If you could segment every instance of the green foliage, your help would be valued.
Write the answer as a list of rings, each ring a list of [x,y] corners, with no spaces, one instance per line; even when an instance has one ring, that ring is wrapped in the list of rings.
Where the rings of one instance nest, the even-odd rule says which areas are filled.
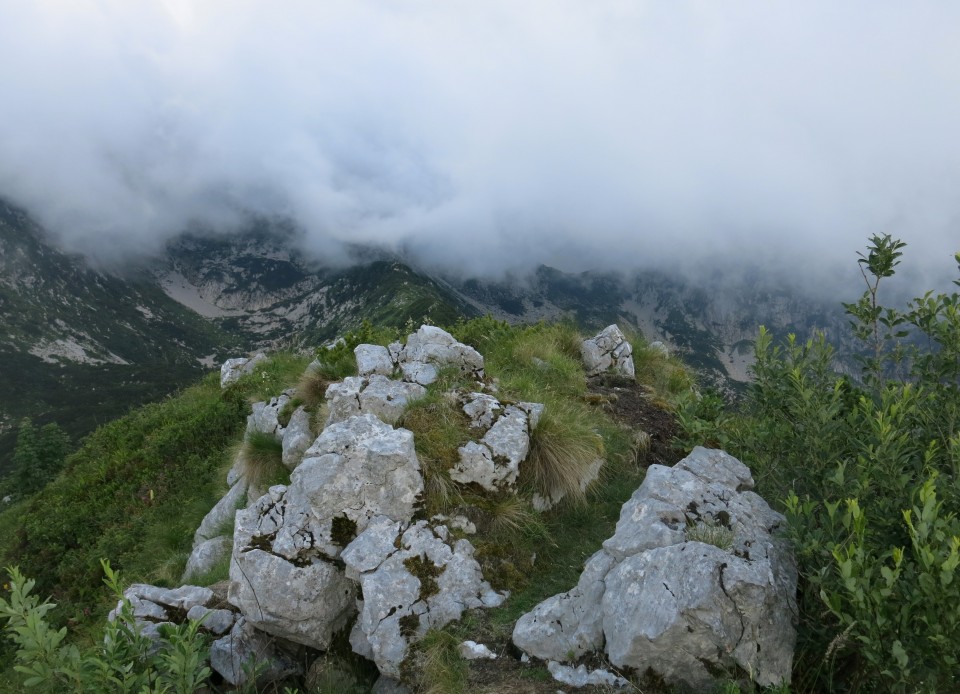
[[[710,438],[740,457],[752,468],[761,494],[784,505],[800,568],[800,641],[794,681],[799,690],[862,691],[952,691],[960,687],[956,644],[960,639],[960,582],[957,575],[960,546],[960,382],[960,296],[929,293],[912,301],[904,312],[883,307],[877,299],[882,280],[893,275],[904,243],[886,236],[874,237],[859,261],[868,289],[859,302],[847,306],[854,332],[870,350],[863,360],[862,386],[832,370],[833,352],[822,335],[800,343],[792,334],[779,346],[762,327],[756,343],[755,379],[743,412],[737,416],[681,408],[681,421],[688,434]]]
[[[199,631],[200,623],[193,621],[162,631],[156,642],[143,635],[136,623],[130,603],[123,595],[117,574],[103,561],[104,580],[121,603],[116,618],[106,623],[103,634],[90,649],[83,651],[67,640],[67,627],[57,629],[48,622],[47,614],[56,607],[52,602],[41,600],[32,592],[36,582],[25,578],[17,568],[8,568],[10,599],[0,598],[0,617],[6,619],[5,634],[17,647],[15,671],[21,675],[23,688],[41,692],[91,694],[110,692],[190,694],[203,688],[210,675],[210,669],[204,664],[207,658],[207,638]]]
[[[268,434],[257,431],[247,433],[239,455],[244,477],[253,489],[265,489],[272,485],[289,483],[289,470],[282,464],[282,442],[273,434]]]
[[[377,344],[385,346],[390,343],[399,339],[399,330],[387,328],[374,328],[370,320],[364,320],[358,328],[347,332],[331,345],[317,349],[315,355],[318,363],[310,370],[315,380],[319,380],[327,384],[342,380],[347,377],[356,375],[357,371],[354,350],[359,344]]]
[[[265,380],[255,373],[244,383],[221,391],[216,373],[178,396],[138,410],[95,431],[66,462],[65,471],[16,512],[17,516],[7,524],[5,510],[0,523],[13,531],[0,538],[0,551],[7,562],[16,563],[36,580],[40,591],[54,595],[70,615],[96,610],[102,597],[96,587],[102,574],[99,558],[108,555],[131,579],[152,581],[161,564],[182,562],[189,551],[193,530],[221,494],[222,470],[227,463],[225,452],[242,432],[249,407],[246,397]]]
[[[7,490],[21,496],[28,496],[41,489],[57,475],[70,448],[70,439],[55,422],[37,429],[28,417],[21,421],[18,429],[16,445],[13,456],[13,470],[11,478],[12,485],[7,486]]]
[[[431,630],[414,646],[415,652],[412,658],[411,672],[418,685],[417,690],[429,694],[459,694],[466,691],[468,670],[467,662],[459,655],[459,640],[448,630]]]

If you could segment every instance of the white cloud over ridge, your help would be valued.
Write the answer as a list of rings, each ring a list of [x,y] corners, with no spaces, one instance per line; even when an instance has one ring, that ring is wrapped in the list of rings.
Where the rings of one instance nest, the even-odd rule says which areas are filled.
[[[849,261],[871,233],[893,233],[910,242],[910,258],[933,272],[952,271],[951,253],[960,245],[960,137],[960,5],[930,1],[666,2],[509,0],[392,3],[380,0],[255,2],[168,0],[5,3],[0,12],[0,194],[26,206],[71,248],[108,260],[153,250],[191,223],[229,230],[248,212],[295,219],[319,254],[334,252],[340,242],[374,243],[407,250],[422,261],[479,273],[520,270],[543,261],[572,269],[621,268],[686,259],[745,258],[811,274]]]

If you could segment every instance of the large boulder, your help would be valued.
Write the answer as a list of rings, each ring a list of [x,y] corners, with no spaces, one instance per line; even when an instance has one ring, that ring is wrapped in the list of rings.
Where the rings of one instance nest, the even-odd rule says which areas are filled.
[[[409,521],[424,488],[411,432],[387,425],[369,413],[330,425],[304,454],[303,462],[292,471],[290,486],[276,486],[249,508],[237,513],[231,573],[230,599],[258,629],[309,646],[325,650],[333,632],[343,626],[353,610],[356,584],[345,577],[338,561],[342,549],[367,527],[370,519],[378,515],[399,521]]]
[[[459,342],[447,332],[435,326],[422,325],[418,331],[409,335],[405,346],[399,348],[396,344],[387,349],[402,372],[404,380],[426,385],[436,380],[439,368],[452,367],[476,379],[483,379],[484,359],[474,348]]]
[[[347,579],[338,566],[315,555],[294,561],[273,552],[271,542],[277,531],[264,533],[265,517],[277,524],[277,503],[283,496],[275,487],[252,506],[237,513],[228,599],[246,618],[250,625],[270,634],[322,650],[329,646],[333,633],[346,625],[354,610],[355,584]],[[309,550],[309,542],[303,544]]]
[[[587,376],[593,376],[609,371],[613,371],[618,374],[630,378],[635,378],[635,370],[632,355],[632,347],[616,324],[607,327],[594,337],[583,341],[581,345],[581,354]]]
[[[211,668],[222,676],[229,685],[240,687],[250,684],[251,676],[255,676],[255,685],[262,686],[266,683],[301,673],[302,669],[296,661],[278,648],[274,638],[256,630],[246,619],[241,617],[233,626],[228,635],[213,642],[210,647],[210,658]]]
[[[786,521],[751,490],[754,483],[747,467],[722,451],[698,448],[673,468],[651,465],[644,482],[624,506],[614,535],[588,560],[578,585],[571,591],[549,598],[516,622],[513,638],[519,648],[545,660],[568,661],[603,648],[612,665],[656,672],[669,682],[701,691],[713,686],[712,672],[743,668],[762,686],[789,682],[795,641],[795,597],[797,574],[789,544],[778,535]]]
[[[407,654],[409,645],[421,639],[428,631],[460,618],[465,609],[499,606],[506,597],[494,591],[483,578],[479,564],[473,557],[474,549],[467,539],[453,540],[446,526],[419,521],[413,525],[378,516],[342,553],[348,576],[359,582],[363,599],[357,603],[360,613],[350,638],[355,651],[374,660],[383,675],[400,677],[400,666]]]
[[[325,395],[328,405],[327,426],[360,414],[372,414],[388,424],[395,424],[411,401],[421,398],[426,394],[426,389],[420,384],[393,380],[377,373],[369,376],[347,377],[341,382],[330,384]]]
[[[247,433],[259,433],[276,436],[279,441],[283,438],[284,428],[279,422],[280,411],[286,406],[294,394],[294,390],[290,389],[266,402],[257,402],[252,405],[252,411],[247,420]]]

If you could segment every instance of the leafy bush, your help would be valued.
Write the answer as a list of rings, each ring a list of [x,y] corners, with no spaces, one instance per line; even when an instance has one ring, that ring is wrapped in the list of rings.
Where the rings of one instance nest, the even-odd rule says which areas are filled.
[[[893,275],[904,244],[887,236],[874,236],[860,262],[867,288],[860,301],[846,305],[854,334],[864,340],[863,379],[858,383],[833,371],[834,353],[822,335],[801,343],[792,334],[779,346],[762,327],[756,343],[755,378],[744,411],[737,417],[689,406],[680,417],[689,434],[709,437],[743,459],[753,470],[760,493],[786,510],[801,572],[799,649],[794,679],[797,690],[864,691],[952,691],[960,687],[960,666],[955,645],[960,641],[960,576],[957,571],[960,547],[960,381],[960,295],[929,293],[912,301],[905,311],[884,307],[878,300],[882,280]]]
[[[17,647],[15,670],[22,676],[23,687],[54,694],[73,692],[77,694],[98,694],[102,692],[165,692],[189,694],[202,688],[211,674],[205,663],[208,653],[207,638],[199,630],[200,623],[193,621],[161,631],[156,641],[143,635],[136,623],[130,603],[123,595],[118,575],[103,561],[104,580],[121,603],[115,619],[107,622],[102,635],[88,651],[82,651],[75,645],[66,642],[67,627],[57,629],[48,622],[47,614],[57,606],[48,601],[41,602],[33,592],[35,581],[25,578],[16,567],[8,569],[10,591],[9,600],[0,597],[0,617],[6,619],[5,634]]]

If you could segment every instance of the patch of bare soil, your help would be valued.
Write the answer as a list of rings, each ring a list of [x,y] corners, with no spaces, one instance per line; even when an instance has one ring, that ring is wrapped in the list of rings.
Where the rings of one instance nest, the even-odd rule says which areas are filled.
[[[640,456],[638,462],[643,469],[652,464],[672,466],[684,456],[680,450],[673,447],[672,443],[678,429],[675,415],[657,404],[649,389],[633,380],[608,375],[604,375],[588,380],[588,388],[591,398],[612,417],[631,431],[644,432],[650,436],[649,446],[644,454]]]

